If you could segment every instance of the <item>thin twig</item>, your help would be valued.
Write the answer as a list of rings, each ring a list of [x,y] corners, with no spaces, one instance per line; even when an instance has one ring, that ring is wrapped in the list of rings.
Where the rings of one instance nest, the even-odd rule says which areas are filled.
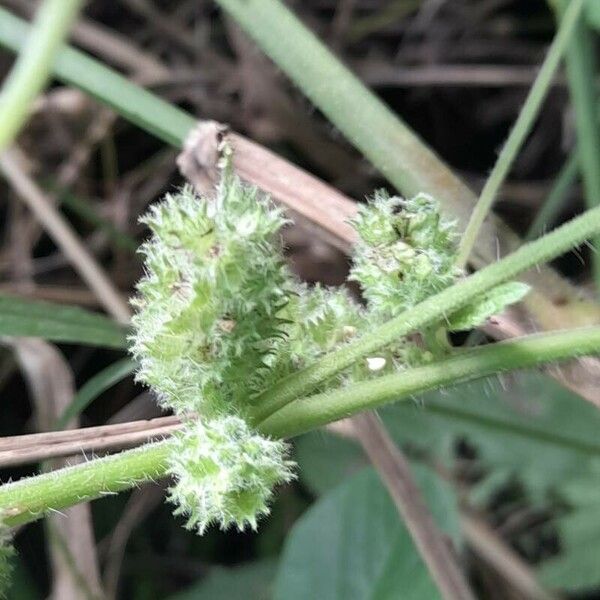
[[[539,583],[530,569],[521,559],[489,526],[484,520],[464,512],[461,516],[461,527],[465,537],[476,554],[486,562],[527,599],[534,600],[552,600],[556,597],[546,591]]]
[[[43,192],[25,172],[22,166],[26,161],[15,148],[4,153],[0,157],[0,167],[5,177],[15,189],[20,197],[34,213],[54,240],[71,262],[82,278],[95,293],[106,309],[113,317],[122,322],[128,322],[130,317],[130,311],[126,302],[104,271],[88,251],[68,223],[47,200]]]
[[[443,597],[449,600],[474,600],[474,596],[458,564],[456,557],[438,529],[412,476],[408,462],[378,419],[373,413],[366,413],[353,418],[357,437],[367,455],[378,472],[382,481],[388,490],[402,518]]]
[[[0,439],[0,467],[37,462],[46,459],[84,453],[123,449],[147,441],[166,437],[178,429],[181,425],[180,417],[170,416],[146,420],[61,431],[5,437]]]

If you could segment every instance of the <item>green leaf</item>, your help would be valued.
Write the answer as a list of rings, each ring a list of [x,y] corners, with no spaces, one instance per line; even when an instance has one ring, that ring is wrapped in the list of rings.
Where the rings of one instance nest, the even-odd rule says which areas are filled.
[[[0,335],[37,337],[57,342],[65,342],[108,347],[121,349],[126,347],[126,329],[114,321],[97,313],[93,313],[77,307],[30,300],[12,296],[0,295]]]
[[[382,486],[375,472],[369,468],[351,478],[315,503],[297,522],[287,540],[275,585],[275,598],[283,600],[306,599],[311,590],[318,590],[319,600],[397,599],[410,600],[431,600],[440,597],[387,492]],[[447,487],[430,473],[419,469],[415,473],[438,523],[445,528],[452,530],[456,528],[456,508],[454,500]]]
[[[550,588],[565,589],[572,591],[590,589],[600,585],[600,565],[597,552],[591,550],[600,547],[600,478],[596,472],[596,477],[574,481],[560,490],[574,506],[574,510],[556,520],[560,538],[560,554],[543,562],[538,572],[543,583]]]
[[[566,481],[590,476],[594,459],[600,458],[600,442],[597,435],[600,430],[600,410],[549,378],[536,373],[528,373],[487,379],[479,382],[462,385],[422,396],[417,403],[398,403],[379,412],[398,443],[409,443],[445,461],[451,456],[450,450],[456,440],[465,439],[475,447],[484,465],[491,469],[503,469],[519,477],[526,483],[529,490],[545,494],[550,489],[563,485]]]
[[[595,461],[600,457],[600,444],[597,433],[600,429],[600,410],[550,379],[537,373],[528,373],[470,383],[423,395],[414,403],[400,403],[381,409],[378,413],[397,442],[427,452],[439,461],[450,462],[455,441],[464,440],[474,447],[491,477],[498,473],[498,482],[517,475],[536,494],[545,495],[548,491],[561,488],[565,482],[592,476]],[[351,442],[323,432],[303,435],[296,443],[296,459],[300,466],[300,477],[310,490],[318,494],[326,491],[357,469],[361,460],[361,452],[357,445],[353,450]]]
[[[464,307],[448,317],[448,322],[447,326],[450,331],[462,331],[469,330],[482,324],[491,316],[500,313],[509,305],[519,302],[531,289],[529,285],[521,282],[513,281],[497,286],[485,294],[477,301]]]
[[[206,577],[183,592],[170,597],[169,600],[267,600],[272,597],[271,587],[276,571],[276,563],[271,560],[262,560],[229,568],[221,567],[212,567],[207,577]]]
[[[294,457],[298,465],[298,471],[301,480],[314,495],[322,495],[343,482],[349,476],[354,474],[368,464],[366,459],[359,445],[355,442],[324,431],[315,431],[303,435],[295,441],[294,446],[295,450]]]
[[[600,3],[596,0],[588,0],[586,6],[586,15],[587,21],[590,26],[600,30]]]
[[[94,400],[105,391],[135,371],[137,367],[137,362],[129,358],[125,358],[112,364],[98,373],[86,382],[80,389],[69,406],[65,410],[55,424],[55,429],[59,430],[64,428],[69,421],[80,414]]]

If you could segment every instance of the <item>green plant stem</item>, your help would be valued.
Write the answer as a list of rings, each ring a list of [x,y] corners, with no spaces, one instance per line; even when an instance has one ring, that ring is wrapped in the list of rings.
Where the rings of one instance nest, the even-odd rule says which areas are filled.
[[[481,294],[500,284],[513,278],[523,271],[560,255],[600,231],[600,206],[575,218],[543,237],[527,244],[499,262],[490,265],[404,312],[355,341],[325,356],[314,364],[281,380],[255,399],[256,408],[254,414],[258,423],[293,400],[311,393],[318,385],[358,360],[408,334],[444,319],[444,315],[448,315],[467,304]]]
[[[299,399],[285,406],[258,425],[260,430],[273,437],[291,437],[364,410],[372,409],[392,401],[406,399],[417,393],[459,383],[503,371],[531,366],[564,358],[565,348],[569,346],[576,356],[600,352],[600,327],[594,327],[528,336],[519,340],[501,342],[460,353],[445,360],[355,384],[344,389],[340,389]]]
[[[529,241],[538,237],[554,224],[559,212],[563,206],[568,192],[576,180],[579,170],[579,157],[576,149],[570,155],[561,168],[543,205],[526,233],[525,240]]]
[[[15,138],[27,118],[30,105],[45,84],[52,70],[53,60],[81,6],[81,0],[46,0],[41,6],[36,16],[34,24],[30,30],[25,42],[25,46],[4,85],[0,97],[0,152],[4,150]]]
[[[5,526],[14,526],[33,521],[44,516],[47,511],[59,511],[70,506],[131,488],[141,483],[157,479],[165,475],[167,466],[166,461],[169,455],[169,440],[146,445],[105,458],[95,459],[88,462],[27,478],[0,487],[0,519]]]
[[[566,53],[566,69],[572,103],[574,108],[579,160],[587,207],[597,206],[600,202],[600,129],[598,125],[597,94],[596,79],[598,72],[593,35],[584,19],[580,19]],[[560,22],[564,23],[568,18],[572,3],[564,0],[555,0],[560,18]],[[593,271],[597,289],[600,291],[600,261],[597,256],[593,256]]]
[[[62,81],[81,89],[104,104],[113,108],[123,117],[171,145],[181,147],[190,130],[195,126],[196,122],[193,116],[134,84],[113,70],[82,52],[63,45],[57,54],[53,66],[54,74]],[[0,44],[14,51],[19,51],[30,30],[26,22],[15,16],[5,9],[0,8]],[[60,3],[68,0],[54,0]]]
[[[531,367],[551,361],[564,360],[588,354],[600,352],[600,326],[533,335],[517,340],[510,340],[463,352],[442,361],[356,384],[324,394],[320,394],[295,401],[265,420],[258,428],[265,434],[275,437],[291,437],[307,430],[391,401],[409,398],[416,394],[451,384],[473,380],[510,369]],[[170,444],[168,439],[110,456],[0,486],[0,516],[6,526],[15,526],[36,520],[49,511],[58,511],[78,503],[88,501],[133,487],[143,482],[166,476]]]
[[[571,38],[580,17],[583,5],[583,0],[573,0],[567,9],[541,68],[513,127],[485,184],[462,237],[460,243],[457,258],[457,265],[462,268],[466,265],[480,231],[482,224],[490,211],[499,189],[506,177],[516,157],[518,152],[532,128],[542,103],[547,94],[563,54]]]

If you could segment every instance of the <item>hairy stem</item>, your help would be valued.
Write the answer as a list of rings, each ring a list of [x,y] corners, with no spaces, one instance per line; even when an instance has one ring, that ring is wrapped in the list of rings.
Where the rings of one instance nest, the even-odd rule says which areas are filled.
[[[348,387],[299,399],[289,404],[258,424],[260,430],[273,437],[295,436],[330,422],[338,420],[364,410],[376,408],[386,403],[409,398],[415,394],[513,369],[525,368],[570,357],[596,353],[600,350],[600,327],[567,330],[553,333],[532,335],[518,340],[501,342],[462,352],[445,360],[355,384]]]
[[[70,26],[75,18],[81,5],[81,0],[46,0],[40,8],[33,25],[28,34],[26,44],[4,85],[0,97],[0,151],[4,150],[14,139],[27,118],[29,107],[46,82],[52,70],[52,63]]]
[[[494,344],[464,352],[445,360],[399,373],[355,384],[346,388],[297,400],[274,414],[257,427],[261,432],[272,437],[291,437],[316,427],[392,401],[407,399],[416,394],[444,386],[477,379],[498,372],[516,368],[527,368],[548,362],[562,360],[600,352],[600,326],[541,334]],[[165,440],[122,453],[0,486],[0,518],[5,525],[13,526],[36,520],[49,511],[54,511],[133,487],[143,482],[166,476],[170,442]]]
[[[501,261],[490,265],[439,293],[430,297],[352,343],[326,355],[314,364],[283,379],[255,399],[256,407],[255,416],[258,423],[290,402],[313,391],[318,385],[358,360],[404,336],[438,321],[475,299],[479,295],[512,278],[528,268],[556,257],[600,231],[600,206],[572,220],[543,237],[527,244]]]
[[[70,506],[131,488],[143,482],[153,480],[164,476],[166,472],[166,460],[169,455],[169,441],[165,440],[107,457],[93,460],[3,485],[0,489],[0,522],[8,526],[14,526],[33,521],[44,516],[48,511],[59,511]]]
[[[571,38],[580,15],[583,4],[582,0],[574,0],[569,6],[562,20],[558,31],[552,43],[541,68],[513,127],[492,171],[488,177],[462,237],[457,258],[458,267],[463,267],[467,262],[477,238],[482,225],[494,202],[499,189],[506,177],[515,159],[518,152],[531,130],[542,103],[546,96],[564,52]]]

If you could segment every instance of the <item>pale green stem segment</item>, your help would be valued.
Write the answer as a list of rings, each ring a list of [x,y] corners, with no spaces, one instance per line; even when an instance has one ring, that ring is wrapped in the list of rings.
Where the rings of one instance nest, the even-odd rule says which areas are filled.
[[[543,237],[524,245],[520,249],[498,262],[484,268],[463,280],[409,309],[350,344],[326,355],[314,364],[281,380],[255,399],[256,408],[254,415],[256,422],[260,422],[293,400],[311,393],[318,385],[358,360],[364,358],[408,334],[438,321],[474,300],[480,295],[494,287],[513,278],[525,270],[556,257],[587,239],[600,232],[600,206],[575,218]]]
[[[562,20],[558,31],[552,43],[540,70],[514,125],[483,188],[460,242],[457,260],[457,265],[462,268],[466,265],[483,223],[491,209],[500,187],[504,181],[519,151],[532,128],[542,103],[546,96],[562,57],[571,38],[581,13],[583,5],[583,0],[574,0],[569,6]]]
[[[166,472],[170,441],[166,440],[137,448],[104,458],[94,459],[90,461],[6,484],[0,487],[0,523],[9,526],[15,526],[42,518],[49,511],[56,512],[73,505],[116,493],[134,487],[140,483],[164,477]]]
[[[112,108],[124,118],[173,146],[182,147],[186,137],[197,122],[193,116],[159,97],[131,82],[114,70],[84,53],[68,46],[63,46],[59,51],[53,64],[54,74],[63,82],[82,90],[104,104]],[[23,41],[32,29],[25,22],[0,6],[0,45],[15,51],[20,51],[23,47]]]
[[[566,68],[571,98],[574,111],[579,161],[586,203],[589,208],[600,204],[600,128],[598,124],[598,96],[597,81],[598,67],[594,42],[595,35],[590,29],[585,19],[579,19],[565,56]],[[564,24],[572,5],[565,0],[554,0],[559,16],[559,22]],[[600,260],[596,255],[592,256],[594,277],[597,291],[600,291]],[[597,244],[600,240],[594,240]]]
[[[297,400],[276,413],[257,427],[261,432],[272,437],[291,437],[315,427],[389,402],[407,399],[416,394],[451,384],[469,381],[510,369],[531,367],[551,361],[563,360],[600,352],[600,326],[541,334],[494,344],[461,353],[446,360],[376,379],[355,384],[342,389]],[[50,511],[59,511],[75,504],[92,500],[134,487],[143,482],[164,477],[167,472],[167,460],[171,450],[169,439],[110,456],[0,486],[0,520],[7,526],[20,525],[40,518]]]
[[[34,24],[29,33],[23,50],[4,84],[0,97],[0,152],[4,150],[15,138],[27,118],[30,106],[47,81],[52,71],[52,65],[56,55],[73,21],[77,15],[82,2],[81,0],[46,0],[41,6],[36,16]]]
[[[462,352],[445,360],[355,384],[348,387],[299,399],[287,405],[259,424],[258,428],[264,433],[273,437],[292,437],[364,410],[377,408],[386,403],[407,399],[418,393],[460,383],[507,370],[524,368],[565,358],[565,348],[570,347],[574,356],[598,353],[600,349],[600,327],[594,327],[534,335],[515,340],[501,342]]]

